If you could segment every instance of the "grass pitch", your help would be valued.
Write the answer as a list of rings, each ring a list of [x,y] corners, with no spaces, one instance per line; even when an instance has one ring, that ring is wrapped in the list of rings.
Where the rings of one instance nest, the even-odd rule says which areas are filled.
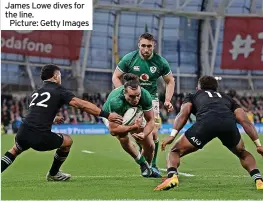
[[[129,155],[124,152],[116,139],[109,135],[96,135],[76,136],[73,136],[74,143],[70,155],[62,167],[62,171],[73,174],[72,180],[67,182],[46,182],[45,176],[50,167],[53,160],[54,151],[50,152],[38,152],[30,150],[20,155],[12,165],[2,175],[2,200],[63,200],[94,199],[148,199],[150,200],[157,199],[252,199],[263,200],[263,191],[257,191],[253,181],[248,174],[241,166],[238,159],[233,155],[216,139],[207,145],[204,149],[183,158],[179,170],[181,172],[195,175],[190,177],[181,175],[179,178],[180,182],[179,187],[168,191],[154,192],[153,190],[161,181],[160,179],[146,178],[141,177],[139,167]],[[253,153],[258,165],[263,174],[263,159],[256,151],[255,147],[251,140],[243,134],[242,137],[245,141],[247,150]],[[13,145],[14,135],[2,135],[2,155]],[[165,160],[167,153],[159,151],[158,166],[165,169]],[[263,141],[263,135],[260,135],[261,141]],[[160,134],[160,139],[164,136]],[[163,172],[164,177],[167,172]]]

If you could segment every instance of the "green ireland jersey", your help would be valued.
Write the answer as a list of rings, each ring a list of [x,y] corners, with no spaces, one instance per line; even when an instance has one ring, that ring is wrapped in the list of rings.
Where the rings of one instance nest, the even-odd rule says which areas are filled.
[[[138,50],[132,52],[125,55],[118,64],[117,69],[124,73],[130,73],[135,74],[139,77],[141,85],[144,88],[150,93],[153,99],[157,98],[158,97],[157,90],[157,79],[162,76],[165,76],[171,73],[170,65],[169,64],[166,59],[157,54],[158,53],[153,52],[153,55],[147,60],[143,59],[140,54]]]
[[[139,102],[138,105],[134,106],[130,105],[126,100],[124,94],[124,86],[121,86],[121,87],[114,89],[109,95],[106,101],[103,106],[103,110],[107,112],[115,112],[120,115],[123,116],[128,109],[132,107],[137,107],[144,111],[148,111],[152,109],[152,103],[151,96],[149,92],[143,88],[141,88],[141,97]]]

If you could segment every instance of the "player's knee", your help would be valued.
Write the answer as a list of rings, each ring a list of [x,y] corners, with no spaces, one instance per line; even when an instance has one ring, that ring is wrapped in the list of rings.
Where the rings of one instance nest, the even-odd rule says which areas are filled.
[[[246,150],[244,146],[240,147],[236,147],[236,149],[235,153],[240,159],[244,159],[246,156]]]
[[[69,135],[63,134],[63,140],[64,138],[62,147],[71,147],[73,143],[73,141],[71,137]]]
[[[175,146],[171,148],[170,152],[172,152],[176,153],[180,156],[182,156],[187,152],[188,148],[184,146],[182,146],[179,144],[175,144]]]

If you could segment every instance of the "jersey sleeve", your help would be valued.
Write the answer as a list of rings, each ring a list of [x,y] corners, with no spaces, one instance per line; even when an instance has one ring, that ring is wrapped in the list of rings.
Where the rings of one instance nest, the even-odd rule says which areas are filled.
[[[149,92],[145,90],[144,93],[142,106],[142,110],[145,111],[149,111],[153,108],[152,103],[152,98]]]
[[[116,114],[120,114],[120,112],[123,106],[122,102],[118,101],[120,100],[113,99],[111,100],[106,104],[103,106],[103,110],[110,113],[113,112],[118,113]]]
[[[162,76],[167,76],[170,72],[171,74],[171,69],[169,64],[167,60],[164,58],[162,58],[163,67],[162,72]]]
[[[69,103],[75,96],[73,93],[61,86],[60,85],[59,91],[60,89],[60,96],[63,103],[64,104],[69,104]]]
[[[117,69],[124,73],[127,73],[128,71],[128,64],[130,60],[130,54],[126,54],[119,62],[117,66]]]
[[[182,104],[186,103],[190,102],[188,103],[192,103],[192,94],[190,93],[186,95],[184,99]]]

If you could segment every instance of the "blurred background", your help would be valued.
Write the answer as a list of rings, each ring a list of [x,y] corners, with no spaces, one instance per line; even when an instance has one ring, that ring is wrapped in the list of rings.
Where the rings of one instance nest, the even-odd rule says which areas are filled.
[[[257,128],[263,130],[263,114],[263,0],[94,0],[93,31],[1,31],[1,113],[2,133],[16,133],[27,108],[27,100],[31,93],[42,83],[39,76],[41,67],[46,64],[52,63],[60,66],[62,75],[62,84],[67,88],[73,91],[76,95],[92,102],[101,107],[109,93],[113,88],[111,79],[112,74],[120,59],[126,54],[137,49],[138,37],[145,32],[150,32],[156,37],[156,52],[165,57],[170,64],[176,83],[174,96],[172,101],[175,108],[175,112],[167,113],[163,107],[164,91],[165,87],[162,78],[158,83],[159,89],[161,116],[164,124],[160,132],[168,133],[175,116],[179,111],[183,99],[186,93],[194,91],[199,77],[203,75],[210,75],[215,76],[219,83],[221,91],[228,93],[244,108],[252,122],[259,123]],[[108,132],[99,119],[93,116],[67,106],[65,106],[58,112],[65,117],[65,125],[53,127],[57,131],[63,131],[70,134],[103,134]],[[192,115],[188,123],[193,123],[196,119]]]

